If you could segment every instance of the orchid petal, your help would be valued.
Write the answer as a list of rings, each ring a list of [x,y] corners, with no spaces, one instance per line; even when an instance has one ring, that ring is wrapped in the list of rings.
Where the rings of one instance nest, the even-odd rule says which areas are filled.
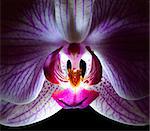
[[[22,44],[8,43],[3,43],[1,46],[2,51],[1,52],[1,62],[0,69],[1,67],[0,74],[0,85],[1,83],[0,90],[1,90],[0,94],[1,98],[7,101],[15,103],[25,103],[30,102],[36,98],[42,88],[42,86],[44,82],[45,77],[44,76],[43,69],[43,65],[46,58],[49,52],[48,48],[50,48],[49,46],[44,43],[39,44],[34,42],[35,43],[32,42],[24,45]]]
[[[57,26],[59,30],[63,36],[66,41],[71,42],[80,42],[84,40],[88,34],[91,26],[92,14],[93,7],[94,1],[95,0],[55,0],[55,17]]]
[[[1,101],[0,106],[0,115],[1,113],[0,123],[7,126],[23,126],[38,122],[51,116],[60,110],[61,108],[53,99],[51,96],[53,92],[57,90],[58,88],[58,86],[52,84],[47,81],[46,80],[41,91],[37,99],[32,102],[28,104],[22,105],[16,105],[5,101]]]
[[[97,84],[101,81],[102,73],[102,67],[100,62],[98,58],[94,53],[94,51],[92,51],[88,46],[87,49],[90,53],[92,56],[92,62],[90,66],[91,66],[91,69],[89,73],[87,79],[86,77],[86,81],[89,81],[89,85],[93,85]]]
[[[41,0],[43,1],[35,0],[34,0],[30,2],[27,0],[23,1],[13,0],[12,2],[8,0],[6,0],[6,2],[5,4],[5,0],[2,0],[2,4],[4,4],[2,9],[2,39],[16,40],[20,42],[22,40],[26,40],[30,41],[31,40],[49,42],[60,42],[62,39],[60,34],[57,29],[55,25],[54,14],[54,3],[53,1]],[[8,7],[8,5],[11,5],[11,7]],[[3,8],[6,7],[7,5],[7,8]],[[10,8],[9,10],[7,9]]]
[[[52,2],[42,1],[34,1],[30,6],[32,7],[28,8],[29,5],[20,3],[19,5],[13,6],[16,8],[11,7],[12,12],[3,11],[2,16],[2,25],[1,46],[1,50],[0,73],[0,96],[2,99],[12,103],[22,104],[31,102],[37,97],[39,93],[42,88],[43,83],[45,79],[43,71],[43,65],[47,56],[61,44],[62,44],[61,40],[59,37],[58,33],[55,29],[55,27],[53,19]],[[3,7],[7,6],[10,1],[6,1],[6,4],[3,0]],[[17,9],[21,6],[22,7],[20,13]],[[10,5],[16,4],[14,0]],[[56,36],[58,41],[54,40]],[[14,10],[18,11],[16,14]],[[57,43],[60,42],[60,44]]]
[[[44,64],[44,72],[45,76],[47,79],[48,80],[52,83],[55,84],[60,84],[60,81],[63,81],[64,79],[62,72],[59,70],[61,70],[60,65],[60,53],[59,55],[61,48],[62,50],[62,47],[58,49],[50,54],[47,58]]]
[[[133,100],[143,98],[149,94],[148,75],[148,71],[149,67],[148,63],[149,57],[149,53],[148,30],[149,29],[148,22],[148,14],[146,13],[148,9],[148,3],[145,1],[140,1],[136,0],[131,1],[127,0],[120,0],[122,1],[113,0],[112,3],[108,0],[102,0],[98,1],[95,1],[95,6],[93,16],[93,21],[91,29],[91,33],[87,39],[87,43],[92,46],[92,48],[98,55],[102,65],[103,74],[111,83],[113,87],[118,94],[120,96],[126,99],[131,99]]]
[[[93,88],[99,92],[99,96],[90,104],[92,108],[102,115],[103,115],[113,120],[117,121],[121,123],[132,125],[140,125],[138,126],[147,125],[149,122],[149,97],[141,98],[143,99],[132,101],[134,100],[127,100],[120,97],[118,95],[115,91],[110,83],[104,78],[102,78],[102,80],[99,84],[94,87]]]

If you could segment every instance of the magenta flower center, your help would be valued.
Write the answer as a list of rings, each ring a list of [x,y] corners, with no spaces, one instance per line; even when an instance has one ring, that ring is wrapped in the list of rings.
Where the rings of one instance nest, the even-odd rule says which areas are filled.
[[[44,72],[46,77],[51,83],[56,84],[60,86],[60,90],[55,92],[54,91],[53,97],[58,103],[60,105],[64,108],[84,108],[90,104],[98,95],[98,93],[91,88],[93,85],[98,84],[101,80],[102,72],[102,68],[100,62],[98,58],[90,48],[91,47],[86,47],[82,45],[78,44],[71,44],[68,46],[64,46],[51,53],[48,57],[45,63],[44,68]]]

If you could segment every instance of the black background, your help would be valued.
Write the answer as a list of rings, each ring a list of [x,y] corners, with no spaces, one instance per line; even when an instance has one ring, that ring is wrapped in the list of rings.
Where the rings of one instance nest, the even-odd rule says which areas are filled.
[[[91,107],[87,107],[87,108],[81,110],[77,109],[67,110],[63,109],[54,115],[42,121],[28,126],[22,127],[17,127],[15,128],[2,126],[1,129],[4,130],[15,130],[15,131],[19,130],[23,131],[21,130],[102,130],[100,131],[107,130],[125,130],[144,131],[148,131],[149,127],[150,126],[132,126],[119,123],[109,119],[101,115],[94,111]]]

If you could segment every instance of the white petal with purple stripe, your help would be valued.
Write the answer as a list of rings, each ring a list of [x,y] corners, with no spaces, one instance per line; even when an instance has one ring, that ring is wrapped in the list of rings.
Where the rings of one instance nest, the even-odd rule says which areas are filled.
[[[0,104],[0,112],[1,116],[0,119],[0,123],[7,126],[23,126],[38,122],[51,116],[60,110],[61,108],[51,97],[52,93],[57,90],[59,89],[59,87],[50,83],[47,81],[46,80],[41,91],[37,98],[37,99],[32,102],[28,104],[20,105],[13,104],[5,101],[1,101]]]

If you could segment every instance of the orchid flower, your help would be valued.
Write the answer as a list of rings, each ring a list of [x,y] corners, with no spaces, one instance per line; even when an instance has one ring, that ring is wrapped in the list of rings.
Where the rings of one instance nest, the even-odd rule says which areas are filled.
[[[148,124],[149,120],[149,106],[148,63],[148,29],[149,25],[148,18],[148,0],[143,1],[137,0],[29,0],[20,1],[18,6],[12,7],[19,2],[19,0],[12,0],[11,10],[8,5],[7,9],[2,9],[1,55],[0,70],[0,95],[1,99],[0,106],[0,124],[8,126],[23,126],[38,122],[51,116],[63,108],[66,109],[83,109],[90,106],[97,112],[106,117],[118,122],[130,125],[140,126]],[[7,4],[7,0],[2,0],[2,6]]]

